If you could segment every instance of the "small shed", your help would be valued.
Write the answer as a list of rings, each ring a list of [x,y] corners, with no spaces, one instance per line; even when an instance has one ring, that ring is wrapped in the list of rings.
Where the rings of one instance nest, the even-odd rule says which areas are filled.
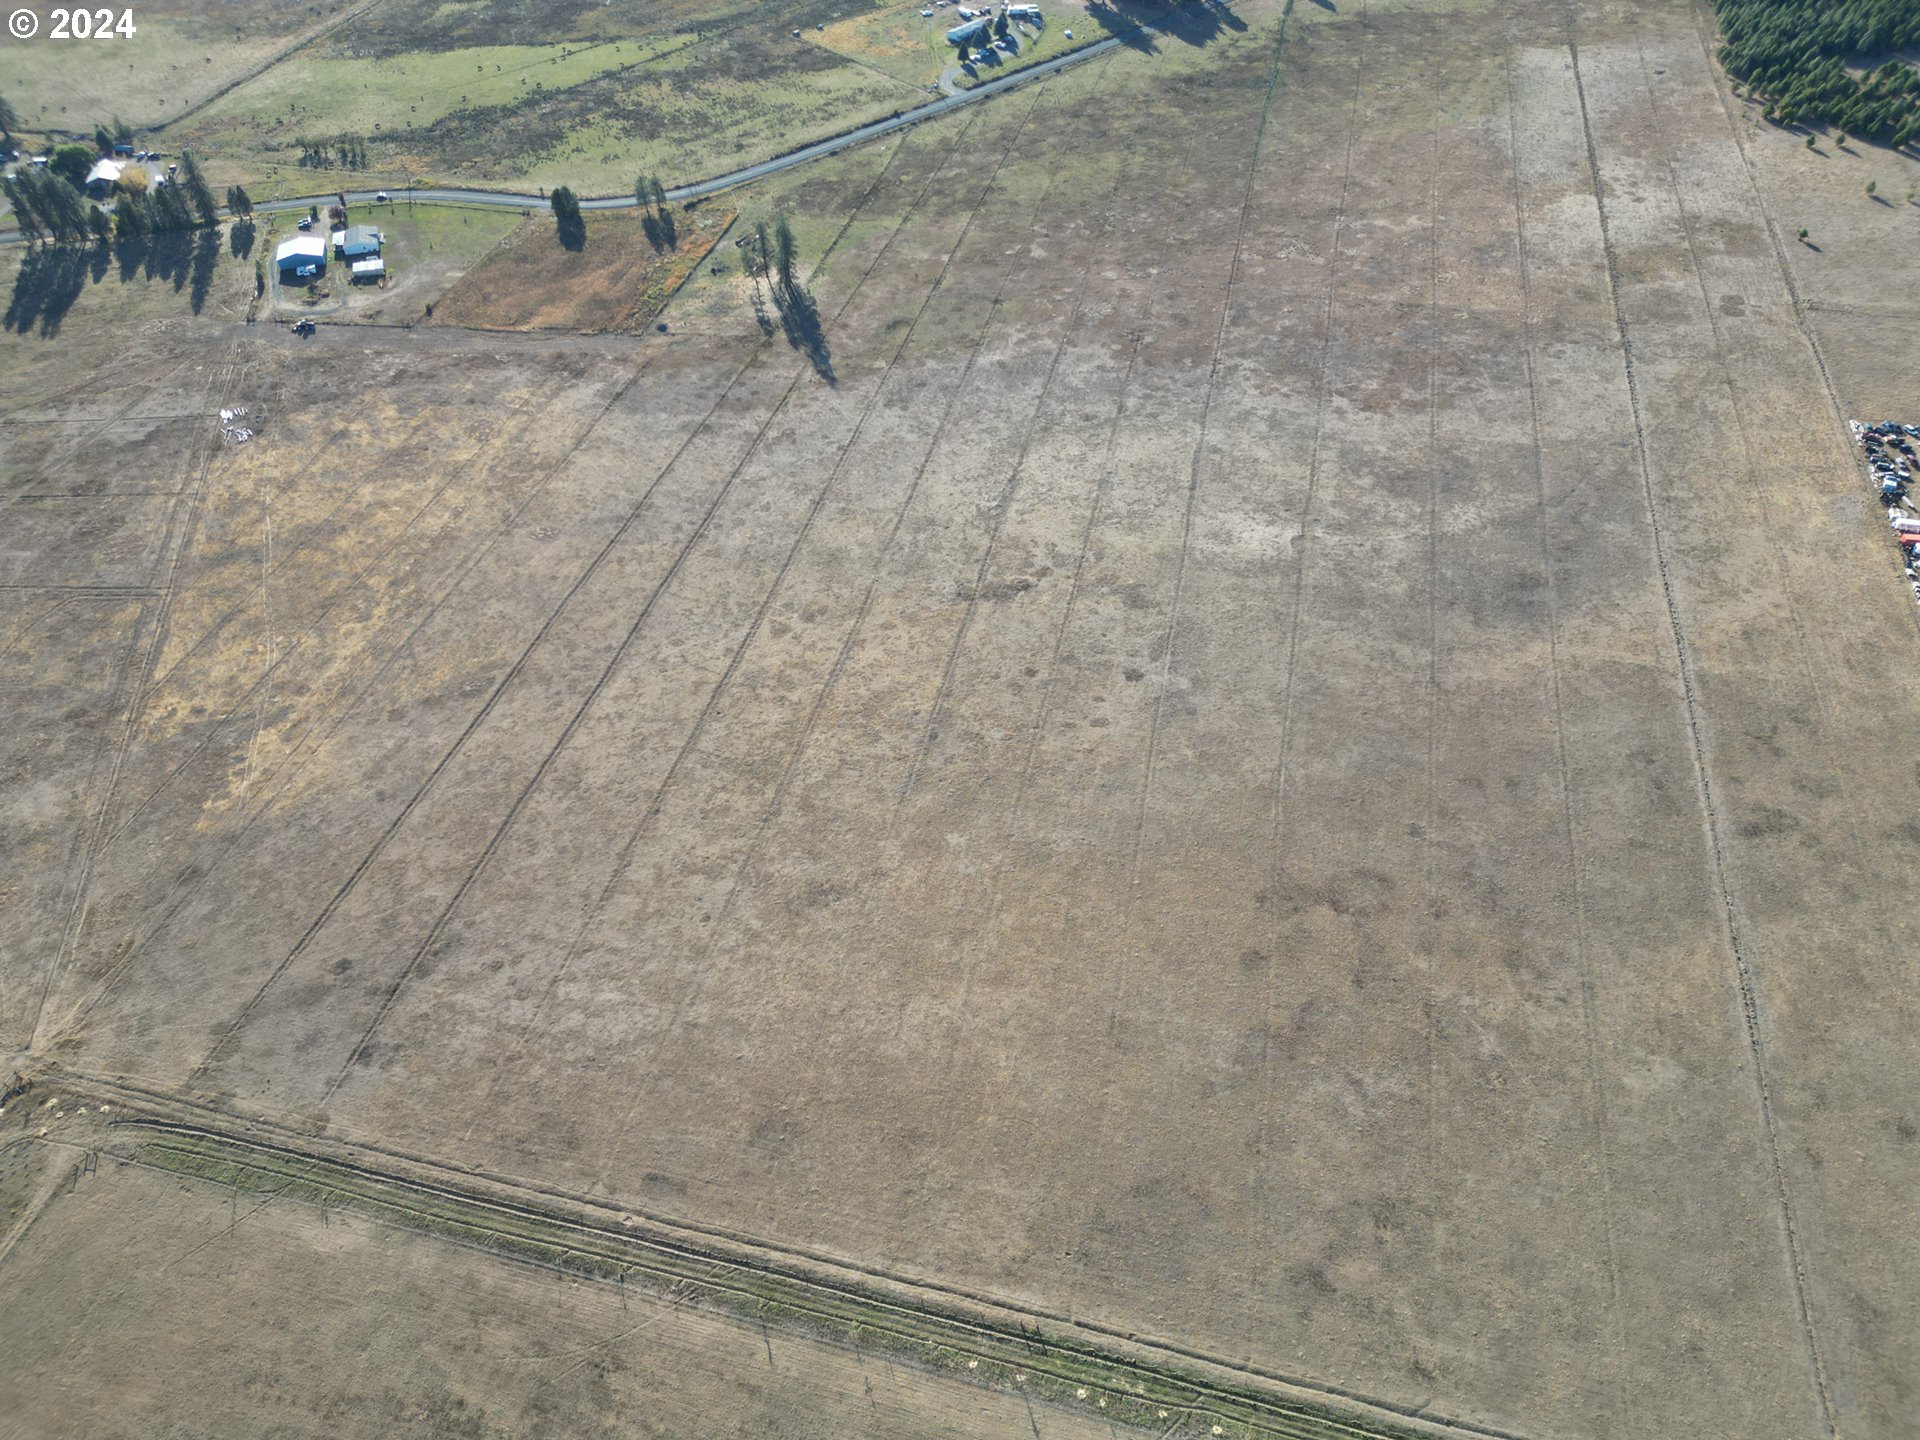
[[[350,261],[379,256],[383,243],[383,235],[377,228],[362,225],[347,228],[339,242],[340,253]]]
[[[309,279],[324,273],[326,262],[326,241],[317,235],[300,235],[283,242],[276,249],[274,260],[281,281]]]
[[[352,283],[371,283],[383,278],[386,272],[384,260],[377,256],[353,261],[350,265],[350,278]]]

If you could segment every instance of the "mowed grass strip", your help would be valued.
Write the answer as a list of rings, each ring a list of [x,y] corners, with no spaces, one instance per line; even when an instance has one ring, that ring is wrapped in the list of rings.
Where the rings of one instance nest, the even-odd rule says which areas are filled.
[[[369,1218],[594,1281],[634,1287],[738,1316],[1056,1404],[1074,1406],[1165,1436],[1225,1436],[1240,1440],[1420,1440],[1435,1433],[1340,1407],[1263,1392],[1254,1376],[1240,1386],[1188,1374],[1175,1355],[1155,1365],[1101,1350],[1090,1338],[1038,1320],[1012,1325],[929,1304],[915,1305],[855,1281],[838,1283],[734,1259],[717,1243],[709,1250],[628,1215],[615,1230],[551,1209],[496,1200],[279,1147],[232,1139],[194,1126],[135,1120],[115,1123],[106,1148],[121,1158],[227,1189]]]

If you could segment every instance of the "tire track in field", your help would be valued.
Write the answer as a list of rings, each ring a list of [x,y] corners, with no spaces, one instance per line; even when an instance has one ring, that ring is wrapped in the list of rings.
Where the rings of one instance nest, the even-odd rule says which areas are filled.
[[[1021,265],[1017,259],[1007,261],[993,299],[959,377],[949,386],[939,419],[884,541],[875,553],[872,576],[837,659],[811,709],[798,743],[789,752],[773,796],[691,971],[697,979],[694,988],[676,1003],[662,1032],[661,1044],[675,1031],[682,1016],[705,992],[704,977],[739,896],[750,887],[752,872],[780,814],[791,777],[812,734],[818,718],[862,632],[883,569],[921,487],[926,469],[940,451],[944,436],[988,338],[1008,287]],[[948,259],[909,328],[898,354],[903,352],[941,288],[1007,158],[1011,156],[1051,87],[1043,87],[994,168]],[[602,1174],[610,1174],[624,1148],[625,1136],[637,1117],[641,1102],[638,1098],[615,1133],[615,1143],[602,1167]],[[1060,171],[1053,171],[1031,213],[1026,237],[1029,246]]]
[[[1717,805],[1712,790],[1690,648],[1672,578],[1665,529],[1654,485],[1638,377],[1622,299],[1619,262],[1613,243],[1597,146],[1580,63],[1576,13],[1567,10],[1567,41],[1584,136],[1587,164],[1600,229],[1612,316],[1621,353],[1655,565],[1664,604],[1708,851],[1710,878],[1720,902],[1726,942],[1733,962],[1735,986],[1742,1011],[1760,1121],[1771,1164],[1775,1203],[1779,1212],[1798,1315],[1827,1432],[1835,1440],[1840,1434],[1837,1408],[1815,1324],[1803,1250],[1771,1099],[1755,976],[1746,952],[1725,856]]]
[[[1712,301],[1678,171],[1670,149],[1666,167],[1690,263],[1714,339],[1719,371],[1743,459],[1742,470],[1748,474],[1760,474],[1764,468],[1752,450],[1746,418],[1728,359],[1730,341],[1723,328],[1717,306]],[[1833,712],[1809,644],[1806,625],[1795,601],[1790,576],[1779,547],[1769,547],[1777,585],[1790,622],[1793,644],[1819,719],[1830,725]],[[1842,801],[1845,828],[1857,873],[1868,873],[1867,850],[1854,819],[1856,811],[1844,768],[1837,763],[1830,746],[1823,742],[1819,751]],[[1643,46],[1638,49],[1643,84],[1652,107],[1661,107]],[[1760,511],[1772,522],[1772,507],[1763,504]]]
[[[698,526],[644,606],[634,625],[629,630],[607,665],[567,724],[557,742],[541,760],[534,773],[510,806],[507,814],[430,928],[427,936],[407,962],[379,1006],[373,1019],[327,1087],[320,1104],[324,1108],[345,1081],[421,960],[432,947],[469,889],[482,872],[504,836],[560,751],[572,736],[638,634],[654,605],[676,576],[687,557],[705,534],[709,524],[738,477],[758,452],[775,419],[781,414],[805,377],[812,372],[811,365],[804,364],[797,366],[792,380],[778,402],[772,407],[749,448],[725,479]],[[847,452],[863,427],[887,381],[900,352],[898,348],[875,389],[874,396],[861,416],[823,486],[812,502],[789,550],[757,612],[724,672],[716,683],[688,736],[673,761],[655,799],[643,816],[642,825],[652,815],[656,814],[687,756],[693,748],[761,626],[793,562],[833,487]],[[972,126],[971,117],[968,125],[962,128],[941,164],[930,172],[928,180],[907,216],[891,235],[881,254],[891,248],[892,240],[903,229],[931,188],[934,181],[945,169]],[[638,507],[590,568],[596,568],[626,531],[639,512]],[[834,313],[837,322],[860,291],[857,285]],[[528,648],[528,655],[547,631],[545,625]],[[642,507],[654,492],[651,486],[641,503]],[[861,278],[862,285],[874,267],[870,265]],[[313,934],[324,922],[325,916],[315,923]],[[665,473],[664,469],[654,483],[656,487]],[[589,577],[584,575],[575,590]]]
[[[288,784],[297,779],[345,722],[458,591],[462,584],[502,536],[508,533],[568,462],[621,396],[652,364],[658,352],[644,360],[565,452],[502,521],[448,583],[438,598],[345,706],[288,777]],[[231,840],[188,889],[181,892],[147,933],[107,973],[92,998],[77,1006],[63,1024],[65,1031],[83,1023],[118,982],[141,951],[203,890],[219,867],[271,807],[275,796],[268,796],[236,832]]]
[[[1307,478],[1298,521],[1299,540],[1288,629],[1286,670],[1275,769],[1273,808],[1268,837],[1271,866],[1269,892],[1279,893],[1281,845],[1287,823],[1286,790],[1292,757],[1301,625],[1305,596],[1333,363],[1333,321],[1339,294],[1341,250],[1352,183],[1354,150],[1369,30],[1366,0],[1361,1],[1353,66],[1354,80],[1347,124],[1340,193],[1333,224],[1321,332],[1313,435],[1308,452]],[[1265,1077],[1255,1139],[1251,1182],[1254,1237],[1264,1236],[1268,1227],[1264,1171],[1273,1127],[1274,1093],[1272,1037],[1278,1027],[1279,988],[1270,978],[1261,1045],[1260,1069]],[[1271,1271],[1271,1256],[1263,1252],[1265,1261],[1256,1274],[1249,1299],[1249,1327],[1257,1323],[1259,1302],[1268,1289],[1266,1277]]]
[[[1427,715],[1425,808],[1422,841],[1422,883],[1426,921],[1438,915],[1438,797],[1437,754],[1440,722],[1439,547],[1439,445],[1438,402],[1439,352],[1438,302],[1439,280],[1439,201],[1441,168],[1441,74],[1435,71],[1427,206],[1429,288],[1424,318],[1427,331],[1427,480],[1425,578],[1429,662],[1424,679]],[[1422,969],[1422,1029],[1426,1060],[1423,1134],[1428,1187],[1434,1200],[1429,1274],[1434,1290],[1444,1295],[1440,1258],[1444,1252],[1444,1225],[1437,1197],[1447,1193],[1441,1183],[1439,1097],[1438,1013],[1434,982],[1434,942],[1431,924],[1423,924],[1418,948]]]
[[[1191,459],[1186,498],[1182,519],[1181,544],[1162,647],[1161,677],[1150,721],[1148,743],[1134,828],[1131,883],[1137,890],[1166,695],[1170,687],[1180,614],[1190,556],[1193,520],[1201,485],[1226,333],[1231,321],[1233,297],[1239,279],[1248,218],[1253,201],[1259,155],[1267,131],[1277,87],[1293,0],[1286,0],[1274,41],[1274,57],[1252,146],[1247,175],[1237,219],[1226,288],[1206,384],[1199,430]]]
[[[182,1088],[189,1088],[211,1068],[227,1045],[240,1032],[270,990],[306,949],[353,891],[442,774],[482,726],[537,647],[637,519],[672,465],[671,461],[657,473],[640,500],[562,596],[479,709],[335,893],[190,1074]],[[618,389],[550,473],[557,474],[649,367],[654,357],[650,355]],[[704,419],[675,454],[675,460],[704,426]],[[732,388],[732,381],[707,413],[712,414]],[[734,378],[735,383],[759,352],[757,348]]]
[[[97,812],[87,830],[71,885],[71,898],[60,944],[52,951],[44,970],[33,1020],[27,1032],[27,1049],[36,1049],[51,989],[76,947],[86,912],[86,897],[119,780],[133,745],[145,686],[159,660],[169,628],[177,582],[186,555],[198,531],[202,499],[207,488],[217,444],[208,425],[196,474],[171,509],[160,553],[167,556],[164,582],[155,588],[160,592],[138,678],[130,691],[121,737],[115,748]],[[215,376],[215,409],[222,407],[239,370],[240,346],[231,342]],[[134,625],[129,655],[137,648],[141,625]]]
[[[1588,1124],[1598,1165],[1598,1187],[1609,1295],[1607,1330],[1613,1372],[1612,1391],[1623,1431],[1636,1433],[1634,1395],[1629,1372],[1613,1192],[1604,1070],[1598,1018],[1598,1002],[1582,856],[1579,843],[1562,676],[1560,593],[1556,583],[1545,465],[1546,426],[1543,421],[1535,356],[1536,336],[1525,200],[1520,175],[1521,148],[1514,77],[1514,18],[1510,8],[1503,35],[1503,74],[1506,90],[1511,198],[1515,217],[1522,326],[1521,356],[1526,380],[1537,526],[1547,624],[1549,697],[1553,716],[1560,821],[1573,915],[1573,937],[1581,984],[1581,1016],[1585,1053]]]
[[[805,534],[804,527],[772,587],[699,715],[638,824],[625,842],[614,869],[587,914],[535,1010],[515,1042],[516,1055],[526,1043],[563,977],[571,968],[627,872],[640,839],[662,811],[672,783],[718,704],[721,694],[734,675],[761,626]],[[897,535],[955,405],[960,385],[948,388],[949,397],[931,445],[921,461],[876,561],[876,572],[870,580],[853,623],[822,688],[812,705],[797,743],[789,748],[776,784],[774,795],[709,933],[709,940],[701,952],[702,960],[710,956],[738,896],[745,887],[745,877],[781,809],[793,772],[812,734],[819,714],[839,679],[863,625],[879,581],[878,566]],[[1039,105],[1042,90],[1003,152],[925,297],[836,460],[820,496],[806,518],[808,526],[836,482],[846,459],[885,392],[900,355],[904,353],[935,295],[943,288],[953,262],[970,231],[987,193]],[[614,1165],[624,1134],[629,1130],[640,1103],[638,1097],[621,1124],[613,1130],[614,1141],[602,1168]],[[959,146],[959,139],[933,172],[895,234],[902,231]],[[662,1042],[677,1027],[678,1019],[697,996],[688,994],[675,1005],[662,1032]],[[986,334],[985,323],[962,373],[969,374]],[[862,284],[886,251],[882,250],[862,273]],[[497,1073],[488,1094],[507,1078],[504,1071]],[[470,1138],[478,1121],[478,1113],[461,1138]],[[694,966],[696,977],[706,973],[703,962]],[[843,314],[859,287],[840,308]]]
[[[838,683],[847,660],[859,638],[879,581],[879,569],[894,543],[934,455],[938,453],[942,439],[982,348],[1013,269],[1009,266],[993,305],[957,382],[946,389],[947,398],[933,432],[932,439],[915,470],[904,500],[875,562],[875,573],[869,582],[853,624],[822,689],[811,708],[798,743],[790,751],[777,782],[772,803],[761,820],[735,885],[730,889],[710,934],[713,938],[702,950],[703,959],[715,948],[719,934],[745,881],[744,877],[781,810],[791,777],[816,725],[818,715]],[[623,847],[621,860],[540,997],[533,1012],[516,1037],[511,1052],[517,1060],[556,990],[584,946],[585,939],[608,903],[615,884],[624,874],[635,842],[639,837],[637,831]],[[490,1097],[514,1066],[510,1063],[500,1068],[488,1086],[487,1098],[478,1109],[475,1119],[462,1134],[462,1143],[470,1139],[480,1115],[490,1111]],[[956,254],[972,224],[971,217],[952,253]],[[696,974],[704,971],[704,964],[695,965]],[[902,347],[913,337],[911,327]],[[844,234],[848,225],[843,224],[840,234]],[[1030,222],[1029,238],[1035,223]]]
[[[1144,329],[1133,331],[1128,361],[1116,392],[1114,413],[1106,428],[1107,443],[1093,487],[1059,624],[1055,628],[1040,705],[1029,731],[1013,794],[1009,802],[1001,831],[1012,837],[1037,763],[1038,750],[1050,718],[1066,636],[1075,613],[1085,568],[1105,499],[1114,484],[1119,420],[1132,385],[1133,372],[1145,337]],[[1051,360],[1034,413],[1038,418],[1084,310],[1086,279],[1084,272],[1067,326]],[[993,934],[1004,900],[1006,878],[1011,868],[1009,849],[1002,845],[995,867],[985,931]],[[1130,178],[1130,168],[1124,164],[1117,173],[1115,185],[1100,208],[1105,219],[1093,244],[1096,253],[1104,246],[1113,229],[1113,205]],[[970,1000],[978,947],[969,944],[963,955],[962,1011]]]
[[[951,691],[960,656],[977,614],[978,604],[1007,517],[1018,492],[1041,409],[1036,405],[1024,432],[1021,448],[1009,475],[990,511],[988,541],[977,566],[960,622],[943,663],[940,680],[912,762],[894,806],[887,832],[889,838],[895,833],[932,748],[938,739],[939,723]],[[1065,339],[1057,350],[1043,386],[1042,401],[1053,380],[1066,344]],[[1128,367],[1129,381],[1142,337],[1136,332]],[[1084,284],[1075,301],[1076,318],[1084,291]]]
[[[275,657],[256,680],[173,769],[109,831],[102,845],[103,854],[201,756],[236,717],[251,704],[257,691],[268,684],[281,666],[291,661],[317,636],[333,613],[351,603],[361,584],[399,546],[413,528],[491,446],[517,422],[532,419],[564,384],[576,377],[561,369],[537,401],[530,399],[511,416],[505,426],[477,444],[473,451],[449,468],[449,477],[381,548],[363,564],[285,654]],[[229,609],[187,653],[181,656],[169,672],[154,681],[143,698],[143,703],[157,691],[232,619],[250,605],[255,594],[266,587],[269,578],[264,572],[261,586],[248,591],[246,597]],[[295,548],[283,557],[283,564],[325,540],[315,539]],[[325,527],[353,497],[349,493],[320,524]],[[493,537],[484,536],[479,543],[489,545]],[[269,780],[281,767],[275,766],[266,776]],[[346,430],[344,425],[335,432],[335,439]],[[371,477],[374,466],[364,467]],[[356,494],[367,481],[354,488]],[[286,486],[275,493],[286,494]]]

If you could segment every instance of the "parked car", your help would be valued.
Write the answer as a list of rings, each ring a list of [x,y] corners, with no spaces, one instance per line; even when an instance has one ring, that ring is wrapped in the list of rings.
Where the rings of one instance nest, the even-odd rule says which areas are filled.
[[[375,197],[376,202],[381,203],[390,203],[390,197],[387,191],[381,190],[376,192]]]

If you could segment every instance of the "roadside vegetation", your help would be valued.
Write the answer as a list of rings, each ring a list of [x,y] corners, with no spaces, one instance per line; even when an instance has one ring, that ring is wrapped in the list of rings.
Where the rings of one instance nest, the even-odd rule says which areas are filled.
[[[1715,8],[1724,42],[1718,54],[1728,73],[1766,103],[1766,118],[1782,125],[1832,125],[1845,134],[1901,148],[1920,138],[1920,78],[1911,59],[1920,42],[1920,7],[1906,0],[1724,0]]]

